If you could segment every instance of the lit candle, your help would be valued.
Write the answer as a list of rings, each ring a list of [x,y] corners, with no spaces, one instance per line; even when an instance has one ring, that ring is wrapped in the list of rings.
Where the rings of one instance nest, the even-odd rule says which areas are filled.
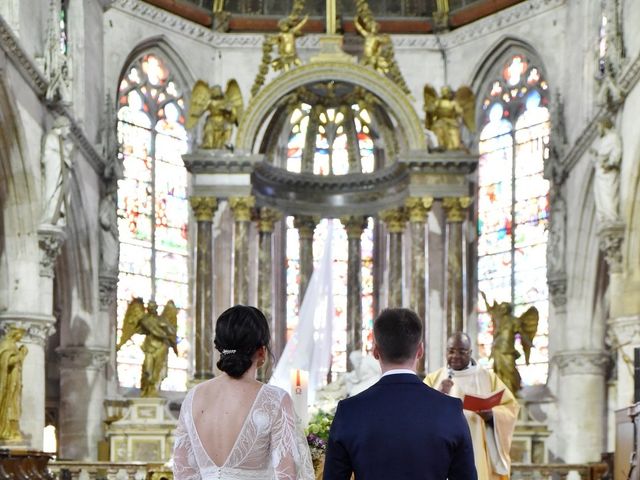
[[[309,375],[308,372],[300,369],[296,369],[291,371],[291,394],[295,411],[304,426],[306,426],[308,421],[308,379]]]

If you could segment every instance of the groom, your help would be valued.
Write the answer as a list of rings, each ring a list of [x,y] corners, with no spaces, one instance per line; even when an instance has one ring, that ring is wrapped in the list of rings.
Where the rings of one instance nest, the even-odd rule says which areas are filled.
[[[424,353],[421,321],[412,310],[398,308],[384,310],[374,322],[374,356],[380,363],[383,375],[379,382],[363,392],[340,402],[331,428],[324,469],[324,480],[349,480],[354,472],[356,480],[477,480],[469,428],[463,414],[461,401],[443,394],[423,384],[415,373],[416,362]]]

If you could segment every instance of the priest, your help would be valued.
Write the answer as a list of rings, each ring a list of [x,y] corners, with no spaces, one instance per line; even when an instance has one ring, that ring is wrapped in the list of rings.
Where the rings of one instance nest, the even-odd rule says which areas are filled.
[[[466,394],[484,397],[503,391],[500,403],[490,409],[478,411],[463,410],[469,426],[473,443],[475,462],[479,480],[507,480],[510,476],[510,447],[519,409],[519,405],[514,395],[494,373],[478,366],[471,356],[472,352],[470,337],[465,333],[460,332],[452,335],[447,342],[447,366],[429,374],[425,379],[426,384],[444,393],[464,400]]]

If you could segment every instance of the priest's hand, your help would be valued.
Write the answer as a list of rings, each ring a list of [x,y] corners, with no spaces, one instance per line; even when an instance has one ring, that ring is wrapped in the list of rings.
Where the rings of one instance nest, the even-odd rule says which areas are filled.
[[[492,410],[481,410],[483,411],[478,411],[477,414],[482,417],[485,422],[489,422],[493,420],[493,414]]]
[[[454,384],[454,383],[451,379],[447,378],[442,381],[438,390],[446,394],[449,394]]]

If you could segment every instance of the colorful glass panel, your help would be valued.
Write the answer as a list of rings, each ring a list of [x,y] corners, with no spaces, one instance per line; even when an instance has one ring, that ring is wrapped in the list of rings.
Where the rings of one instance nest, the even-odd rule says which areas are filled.
[[[167,67],[158,56],[150,54],[142,57],[131,66],[121,81],[118,97],[118,137],[125,178],[118,182],[118,216],[120,239],[120,258],[118,290],[118,336],[120,335],[127,304],[133,297],[142,297],[146,302],[153,298],[158,303],[160,312],[168,300],[173,300],[179,309],[178,320],[178,355],[169,352],[168,375],[160,387],[166,390],[186,390],[188,358],[191,347],[189,343],[188,260],[187,226],[188,222],[187,175],[181,157],[187,150],[187,133],[184,127],[184,102]],[[140,347],[144,338],[135,334],[119,351],[117,357],[119,382],[122,387],[139,387],[141,367],[144,357]]]
[[[539,310],[540,320],[529,365],[524,365],[524,355],[517,362],[524,385],[545,383],[548,369],[548,294],[546,278],[546,245],[548,234],[549,205],[548,201],[549,183],[543,176],[544,162],[548,155],[550,124],[548,105],[548,86],[539,69],[522,55],[516,55],[503,67],[501,78],[493,82],[482,106],[485,113],[479,148],[480,152],[478,200],[478,290],[486,293],[489,301],[508,302],[513,303],[515,315],[520,315],[533,305]],[[478,296],[478,350],[481,363],[488,365],[493,337],[493,327],[482,297]],[[516,348],[523,352],[518,342]]]

